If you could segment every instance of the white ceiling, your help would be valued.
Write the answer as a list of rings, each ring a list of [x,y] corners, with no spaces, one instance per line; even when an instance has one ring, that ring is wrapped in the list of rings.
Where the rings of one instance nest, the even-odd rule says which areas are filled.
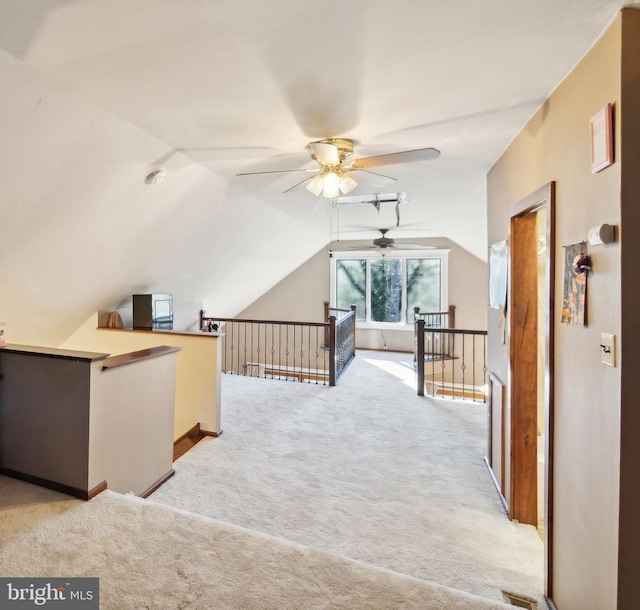
[[[440,159],[376,169],[398,180],[393,190],[405,192],[410,202],[402,206],[402,225],[394,237],[447,237],[486,260],[485,176],[502,151],[627,2],[620,0],[329,0],[314,2],[307,0],[179,0],[0,0],[0,47],[11,59],[10,70],[46,78],[56,89],[60,104],[97,107],[79,130],[86,134],[97,124],[121,123],[119,141],[104,127],[101,159],[115,180],[130,168],[141,181],[150,170],[162,166],[168,171],[164,183],[129,192],[122,180],[119,195],[131,206],[148,197],[181,199],[182,213],[189,217],[176,222],[180,237],[170,245],[191,258],[172,258],[174,283],[211,265],[229,264],[233,248],[255,250],[279,270],[244,294],[242,303],[224,305],[226,310],[242,307],[328,242],[330,206],[305,191],[281,193],[301,179],[299,174],[236,177],[236,173],[312,166],[306,146],[312,140],[340,136],[358,140],[355,158],[432,146],[442,151]],[[383,207],[379,214],[374,208],[344,208],[339,222],[344,237],[376,238],[375,230],[350,233],[356,229],[394,226],[394,206]],[[151,288],[156,280],[149,260],[141,260],[133,285]],[[147,134],[148,142],[132,151],[124,125]],[[207,298],[216,289],[209,279],[194,296]],[[11,125],[11,110],[0,107],[5,124]],[[142,218],[133,206],[129,222]],[[361,184],[352,194],[371,192]],[[5,158],[16,153],[5,143]],[[212,242],[224,244],[224,250],[214,250]],[[66,138],[63,129],[53,137]],[[111,292],[100,299],[116,298]]]

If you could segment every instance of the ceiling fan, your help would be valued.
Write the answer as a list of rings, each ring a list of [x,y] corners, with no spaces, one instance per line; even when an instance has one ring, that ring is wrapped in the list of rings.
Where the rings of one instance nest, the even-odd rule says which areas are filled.
[[[436,159],[440,156],[440,151],[432,147],[355,159],[351,159],[356,141],[344,138],[331,138],[309,143],[310,157],[319,164],[317,168],[309,168],[239,173],[238,176],[280,173],[298,172],[314,174],[284,191],[286,193],[296,189],[307,183],[305,188],[315,195],[333,199],[341,193],[346,194],[358,186],[353,174],[360,180],[377,188],[381,188],[395,182],[395,179],[369,170],[368,168],[397,164]]]
[[[435,246],[422,245],[413,243],[396,243],[394,239],[385,236],[391,229],[376,229],[381,232],[381,237],[374,239],[371,245],[365,246],[350,246],[350,249],[359,250],[381,250],[384,256],[388,250],[419,250],[434,249]]]

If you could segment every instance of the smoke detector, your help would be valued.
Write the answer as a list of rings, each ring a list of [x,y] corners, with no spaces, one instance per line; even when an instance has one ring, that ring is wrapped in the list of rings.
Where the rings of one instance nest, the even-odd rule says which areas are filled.
[[[166,172],[162,167],[153,171],[146,176],[145,181],[146,184],[157,184],[161,182],[166,176]]]

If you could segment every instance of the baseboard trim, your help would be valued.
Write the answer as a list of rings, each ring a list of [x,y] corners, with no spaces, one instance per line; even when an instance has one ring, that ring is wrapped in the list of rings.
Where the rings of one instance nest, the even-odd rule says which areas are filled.
[[[173,446],[173,460],[174,462],[185,454],[191,449],[200,441],[208,436],[217,437],[222,434],[222,430],[217,431],[217,432],[202,430],[199,422],[197,424],[187,431],[174,441]]]
[[[201,437],[200,424],[196,423],[192,428],[188,430],[173,442],[174,447],[184,440],[189,439]]]
[[[509,507],[506,499],[502,493],[499,483],[492,468],[489,463],[489,462],[486,456],[483,458],[492,480],[500,499],[504,509],[507,516],[509,515]]]
[[[199,422],[192,427],[174,441],[174,447],[184,440],[197,438],[201,439],[207,436],[218,437],[223,433],[223,430],[214,431],[210,431],[202,429]]]
[[[162,477],[147,489],[139,495],[142,498],[146,498],[154,492],[160,487],[175,474],[175,470],[172,469]]]
[[[106,481],[104,481],[99,484],[90,490],[89,490],[87,499],[90,500],[102,492],[106,490],[108,486]]]
[[[0,474],[16,479],[20,480],[46,488],[87,501],[108,487],[106,482],[102,482],[91,490],[84,490],[29,474],[17,471],[4,467],[0,467]]]

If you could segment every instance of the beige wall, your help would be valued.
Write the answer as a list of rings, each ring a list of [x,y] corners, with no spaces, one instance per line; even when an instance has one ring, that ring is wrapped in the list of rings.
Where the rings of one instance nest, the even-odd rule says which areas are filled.
[[[317,253],[263,296],[237,316],[241,318],[322,322],[324,301],[330,301],[330,262],[327,248]],[[449,259],[449,303],[456,306],[456,327],[482,330],[486,329],[486,305],[488,301],[487,264],[450,240],[443,239],[411,239],[412,242],[433,245],[450,250]],[[411,330],[383,330],[384,338],[379,330],[366,330],[357,331],[357,348],[383,349],[385,339],[388,350],[413,351],[413,334]],[[341,248],[363,242],[340,241]]]
[[[621,114],[621,20],[617,20],[552,95],[507,149],[488,175],[488,243],[508,239],[509,207],[548,182],[556,181],[555,390],[553,598],[559,609],[591,609],[616,608],[617,582],[619,466],[620,440],[621,351],[619,342],[616,356],[620,366],[614,369],[600,363],[600,332],[609,332],[621,337],[621,243],[589,247],[594,271],[588,277],[588,327],[582,328],[559,323],[563,286],[564,246],[584,240],[590,227],[602,223],[620,225],[621,171],[626,162],[621,156],[621,125],[626,119]],[[590,173],[589,120],[608,102],[615,104],[615,164],[598,174]],[[506,383],[509,364],[507,346],[501,343],[497,327],[497,311],[489,310],[489,368]]]
[[[280,320],[303,322],[322,322],[324,314],[324,302],[329,300],[329,291],[330,273],[328,248],[323,248],[240,313],[237,318]],[[217,312],[206,312],[212,315]]]
[[[97,313],[63,344],[63,348],[107,353],[116,355],[162,345],[176,346],[182,348],[177,357],[175,404],[176,406],[173,436],[174,440],[199,423],[204,431],[218,432],[221,428],[220,367],[220,343],[217,336],[206,333],[190,335],[185,334],[107,329],[97,329]]]
[[[89,491],[106,480],[109,489],[119,493],[133,493],[140,495],[171,472],[173,459],[174,409],[176,381],[176,352],[131,363],[127,365],[102,371],[103,361],[92,363],[89,433],[88,486]]]

